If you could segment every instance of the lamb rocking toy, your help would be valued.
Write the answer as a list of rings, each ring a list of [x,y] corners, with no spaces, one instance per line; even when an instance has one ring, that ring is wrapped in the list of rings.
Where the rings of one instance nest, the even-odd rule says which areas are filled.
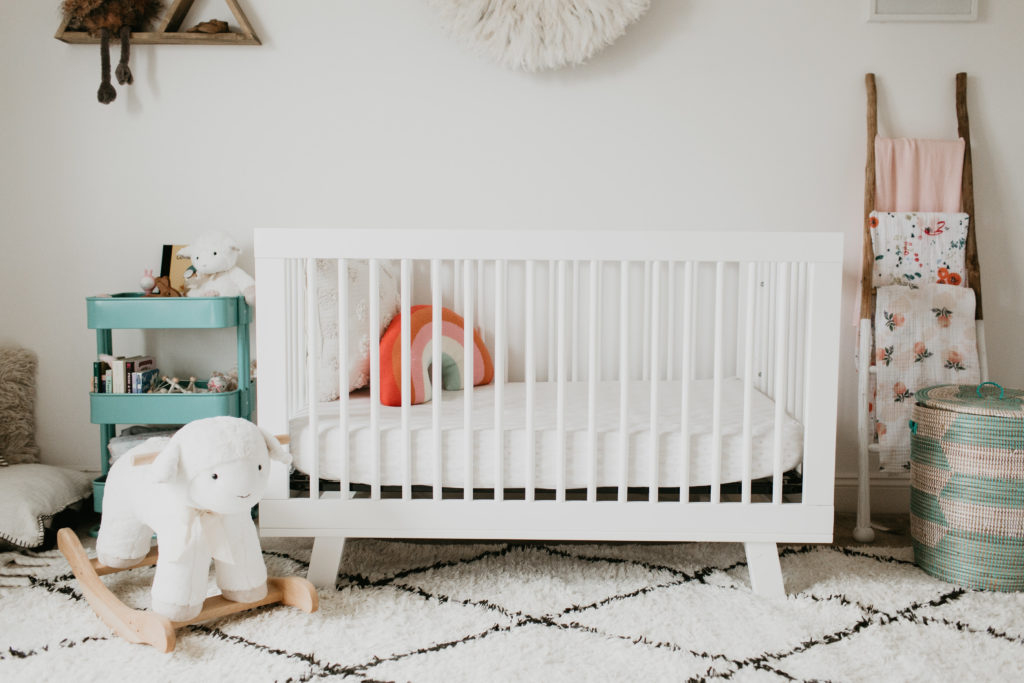
[[[319,606],[314,587],[302,577],[268,578],[257,533],[249,510],[264,494],[272,460],[287,464],[291,461],[279,440],[245,419],[230,417],[213,417],[188,423],[173,436],[147,440],[118,459],[107,474],[96,560],[90,560],[74,532],[64,527],[58,534],[58,543],[92,608],[115,632],[132,642],[147,643],[167,653],[175,647],[175,628],[278,602],[312,612]],[[151,610],[133,610],[120,601],[99,579],[100,575],[155,564]],[[206,598],[211,557],[220,595]],[[161,551],[149,546],[154,531]]]

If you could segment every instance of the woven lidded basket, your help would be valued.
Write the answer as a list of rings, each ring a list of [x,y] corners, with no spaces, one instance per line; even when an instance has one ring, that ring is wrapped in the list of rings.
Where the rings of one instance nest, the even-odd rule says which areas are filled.
[[[989,381],[980,385],[938,385],[917,391],[911,422],[911,530],[916,564],[933,576],[970,588],[1010,591],[1024,590],[1024,391],[1003,388]]]

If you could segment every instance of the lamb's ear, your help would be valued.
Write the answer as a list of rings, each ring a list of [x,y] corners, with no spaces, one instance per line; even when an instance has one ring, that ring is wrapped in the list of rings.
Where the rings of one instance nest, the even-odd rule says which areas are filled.
[[[191,258],[194,254],[192,246],[188,245],[189,246],[182,247],[177,253],[177,255],[182,257]]]
[[[290,465],[292,461],[292,456],[282,446],[279,440],[267,430],[261,427],[258,427],[266,443],[270,459],[277,461],[285,465]]]
[[[178,473],[181,456],[181,451],[178,442],[172,438],[165,448],[160,452],[152,462],[150,474],[151,478],[154,483],[168,483],[174,480]]]

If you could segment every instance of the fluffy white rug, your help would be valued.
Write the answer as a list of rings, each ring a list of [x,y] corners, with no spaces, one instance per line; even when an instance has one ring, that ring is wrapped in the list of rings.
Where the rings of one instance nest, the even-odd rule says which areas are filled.
[[[560,68],[569,65],[579,65],[620,37],[628,26],[638,19],[649,7],[650,0],[427,0],[438,11],[443,26],[452,35],[478,52],[510,68],[532,71]]]
[[[336,588],[320,591],[321,611],[310,615],[285,607],[262,609],[179,631],[176,651],[168,656],[114,637],[89,608],[58,552],[0,555],[0,583],[28,585],[0,589],[0,680],[15,681],[302,681],[334,677],[371,680],[456,681],[511,680],[734,680],[1021,680],[1024,675],[1024,595],[967,591],[929,577],[912,564],[910,549],[842,549],[826,546],[786,547],[781,558],[789,599],[774,602],[750,594],[742,547],[735,544],[456,544],[350,540]],[[304,573],[309,555],[309,541],[273,539],[263,542],[269,569],[276,574]],[[131,605],[145,606],[152,569],[106,576],[106,583]]]

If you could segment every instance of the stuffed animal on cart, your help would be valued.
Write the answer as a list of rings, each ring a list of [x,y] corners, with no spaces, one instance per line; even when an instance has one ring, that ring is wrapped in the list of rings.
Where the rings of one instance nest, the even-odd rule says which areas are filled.
[[[178,255],[190,258],[195,274],[185,280],[188,297],[224,296],[244,296],[246,301],[250,305],[254,304],[255,286],[254,278],[236,265],[240,249],[231,237],[221,231],[203,235],[196,241],[179,250]]]
[[[292,459],[276,438],[246,419],[222,416],[191,421],[171,437],[153,437],[121,456],[110,468],[104,489],[103,510],[96,546],[98,560],[111,568],[136,566],[149,552],[152,533],[156,532],[159,552],[151,595],[151,609],[173,621],[186,621],[199,615],[206,597],[210,560],[214,561],[216,582],[224,598],[236,602],[254,602],[267,596],[267,574],[251,509],[261,498],[267,486],[271,460],[287,465]]]
[[[161,0],[63,0],[61,7],[69,29],[85,29],[91,36],[100,38],[102,80],[97,95],[99,103],[108,104],[116,98],[116,91],[110,81],[109,43],[111,36],[119,36],[121,41],[120,61],[116,69],[118,84],[125,85],[133,83],[133,77],[128,64],[130,53],[130,39],[132,31],[145,31],[163,8]]]

